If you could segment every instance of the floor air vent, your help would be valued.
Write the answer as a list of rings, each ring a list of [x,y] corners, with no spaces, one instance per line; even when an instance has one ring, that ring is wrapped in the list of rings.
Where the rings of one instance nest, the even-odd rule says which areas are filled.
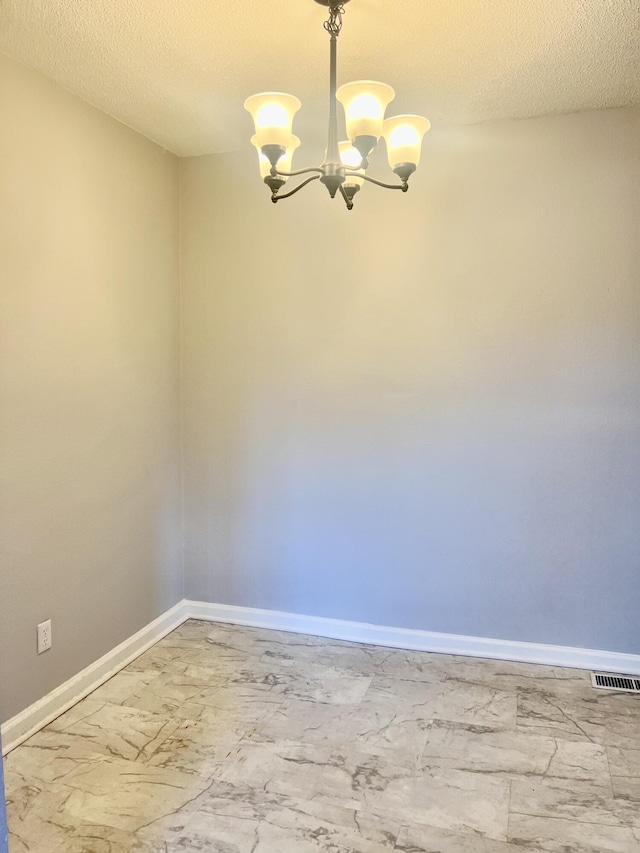
[[[636,693],[640,693],[640,677],[622,676],[613,675],[598,673],[591,673],[592,685],[597,688]]]

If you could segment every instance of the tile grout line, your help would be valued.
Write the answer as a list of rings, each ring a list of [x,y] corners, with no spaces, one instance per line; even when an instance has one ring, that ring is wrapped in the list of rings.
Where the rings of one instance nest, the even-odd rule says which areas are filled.
[[[511,826],[510,828],[511,820],[511,806],[512,796],[513,780],[509,780],[509,793],[507,813],[507,824],[506,841],[508,844],[511,843]]]
[[[614,792],[613,785],[613,781],[609,756],[609,752],[608,745],[605,744],[603,748],[607,764],[609,785],[611,792],[612,799],[616,799]]]

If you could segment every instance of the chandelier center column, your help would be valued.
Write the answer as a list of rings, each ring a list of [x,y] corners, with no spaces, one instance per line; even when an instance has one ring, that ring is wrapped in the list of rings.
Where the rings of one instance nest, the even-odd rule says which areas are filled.
[[[343,2],[331,2],[329,18],[324,25],[325,29],[330,35],[330,78],[328,139],[325,159],[323,164],[324,174],[320,179],[325,185],[333,199],[345,179],[344,170],[339,153],[337,119],[337,40],[342,27]]]
[[[337,100],[336,96],[337,86],[337,35],[332,35],[330,41],[330,106],[329,123],[328,140],[326,162],[340,165],[340,160],[338,144],[337,117]]]

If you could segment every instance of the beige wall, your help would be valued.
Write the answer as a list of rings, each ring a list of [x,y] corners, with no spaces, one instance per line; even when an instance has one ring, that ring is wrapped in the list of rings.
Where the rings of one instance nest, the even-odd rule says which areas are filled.
[[[0,571],[0,717],[7,719],[122,641],[182,597],[179,472],[179,294],[178,159],[34,72],[0,57],[0,512],[2,547]],[[52,617],[54,649],[36,656],[36,622]]]
[[[366,187],[349,214],[318,185],[274,208],[256,175],[254,152],[182,161],[182,241],[187,595],[194,598],[426,629],[639,652],[640,466],[640,299],[638,283],[638,111],[630,108],[432,132],[422,168],[406,197]],[[0,717],[7,719],[136,631],[183,596],[180,461],[179,169],[176,158],[32,72],[0,57]],[[55,648],[40,657],[35,654],[35,624],[52,617]]]
[[[186,590],[193,598],[446,632],[640,652],[640,523],[640,346],[638,110],[622,109],[432,131],[421,168],[407,197],[366,186],[350,214],[318,184],[274,208],[256,174],[255,153],[213,156],[183,161],[183,273],[186,525]]]

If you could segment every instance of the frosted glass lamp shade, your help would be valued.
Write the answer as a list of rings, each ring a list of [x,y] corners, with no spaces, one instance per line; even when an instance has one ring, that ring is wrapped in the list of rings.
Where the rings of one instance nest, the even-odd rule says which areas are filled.
[[[339,148],[342,165],[351,169],[357,170],[364,175],[364,169],[360,169],[362,159],[362,155],[353,147],[350,141],[344,141],[339,143]],[[364,179],[354,175],[346,175],[344,183],[345,188],[350,186],[361,187],[364,183]]]
[[[400,164],[412,164],[416,167],[420,161],[422,141],[425,134],[430,129],[430,122],[424,117],[412,115],[402,115],[388,118],[383,124],[383,135],[386,141],[389,164],[394,171]]]
[[[296,135],[291,135],[290,143],[281,159],[277,162],[277,169],[286,172],[292,171],[292,162],[293,154],[300,144],[300,140]],[[262,153],[261,148],[257,141],[258,137],[254,135],[251,140],[251,142],[257,150],[261,177],[264,179],[270,175],[271,164],[268,158]],[[287,178],[282,179],[287,180]]]
[[[266,145],[273,145],[288,148],[290,144],[292,135],[292,124],[295,113],[301,108],[301,102],[294,96],[282,93],[267,92],[254,95],[248,98],[244,104],[245,109],[251,114],[255,125],[255,135],[257,147],[261,148]]]
[[[372,81],[356,81],[342,85],[337,91],[336,97],[342,104],[345,111],[347,135],[352,142],[358,137],[365,136],[372,137],[378,140],[381,136],[385,111],[388,104],[394,99],[395,95],[393,88],[383,83]]]

